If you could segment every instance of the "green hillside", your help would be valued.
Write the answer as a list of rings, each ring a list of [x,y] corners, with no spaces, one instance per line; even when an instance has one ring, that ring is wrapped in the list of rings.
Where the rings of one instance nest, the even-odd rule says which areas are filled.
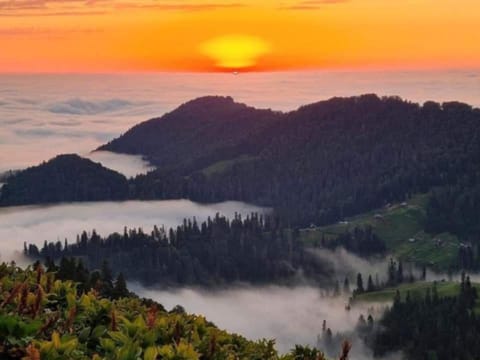
[[[258,157],[246,155],[242,155],[236,158],[228,160],[224,160],[216,162],[209,166],[201,170],[204,175],[208,177],[213,175],[222,173],[230,170],[234,165],[256,160]]]
[[[425,209],[428,195],[416,195],[405,203],[395,204],[350,218],[338,223],[322,227],[305,229],[301,231],[303,239],[306,243],[313,244],[320,242],[323,237],[328,240],[344,232],[352,230],[356,227],[371,226],[379,237],[385,241],[388,251],[396,257],[405,261],[410,261],[420,265],[426,265],[436,270],[447,270],[455,262],[460,244],[459,239],[454,235],[447,233],[432,235],[424,232]]]
[[[384,302],[393,301],[397,291],[398,290],[403,301],[404,300],[408,292],[412,298],[424,297],[428,289],[432,289],[435,283],[431,282],[416,282],[414,283],[410,283],[402,284],[396,287],[391,287],[371,292],[363,293],[355,296],[354,301],[357,302]],[[436,284],[439,297],[453,297],[458,295],[460,291],[460,283],[451,281],[438,281]],[[475,308],[476,312],[480,313],[480,299],[477,299]],[[473,283],[473,287],[480,291],[480,284]]]

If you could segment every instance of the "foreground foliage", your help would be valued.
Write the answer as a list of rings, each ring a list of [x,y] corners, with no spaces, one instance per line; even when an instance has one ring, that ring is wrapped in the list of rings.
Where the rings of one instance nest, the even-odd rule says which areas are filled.
[[[56,279],[54,273],[46,273],[41,266],[23,270],[12,264],[1,264],[0,269],[0,358],[32,360],[89,359],[147,360],[162,359],[180,360],[185,359],[281,359],[285,360],[302,359],[321,360],[325,359],[321,352],[300,346],[284,357],[279,357],[274,347],[274,341],[250,341],[238,335],[228,333],[216,327],[202,316],[188,315],[182,311],[166,312],[158,304],[131,296],[113,300],[103,298],[94,290],[81,294],[73,281],[64,281]]]

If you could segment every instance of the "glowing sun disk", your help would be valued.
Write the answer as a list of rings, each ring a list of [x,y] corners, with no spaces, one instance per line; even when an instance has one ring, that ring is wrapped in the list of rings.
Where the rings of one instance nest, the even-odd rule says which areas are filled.
[[[212,59],[217,67],[228,69],[240,69],[254,66],[257,62],[258,58],[270,51],[270,46],[263,40],[257,37],[245,35],[227,35],[211,39],[201,45],[200,49],[202,53]]]

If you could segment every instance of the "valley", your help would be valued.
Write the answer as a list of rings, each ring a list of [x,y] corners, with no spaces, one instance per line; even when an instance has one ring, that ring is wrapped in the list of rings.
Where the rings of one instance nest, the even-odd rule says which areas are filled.
[[[119,305],[132,295],[150,297],[164,312],[205,314],[222,328],[256,341],[234,351],[261,351],[260,359],[289,359],[310,354],[319,360],[319,348],[333,359],[339,351],[353,351],[352,360],[401,358],[402,353],[417,359],[436,343],[427,337],[424,344],[412,344],[407,329],[429,321],[435,312],[452,305],[459,317],[442,316],[442,321],[452,321],[474,331],[476,319],[462,320],[467,314],[480,312],[474,272],[480,267],[475,212],[479,206],[477,189],[479,112],[470,106],[454,102],[414,104],[398,98],[363,95],[358,97],[329,99],[288,112],[255,109],[226,97],[204,97],[189,101],[166,115],[137,125],[86,158],[73,154],[65,154],[9,175],[0,195],[0,236],[9,240],[2,246],[2,261],[14,260],[31,272],[29,264],[58,276],[57,285],[73,280],[82,294],[78,299],[80,306],[91,293]],[[185,336],[171,349],[154,347],[142,356],[207,356],[201,344]],[[72,346],[86,353],[93,351],[89,344],[65,333],[60,340],[44,337],[40,350],[61,355]],[[99,342],[107,358],[113,358],[114,344],[126,354],[140,344],[111,331]],[[136,325],[148,320],[152,300],[147,300]],[[409,307],[418,317],[402,324],[398,319]],[[130,337],[132,315],[118,320]],[[445,340],[442,346],[449,351],[460,351],[459,344]],[[117,319],[111,315],[100,325],[115,327]],[[237,335],[224,335],[226,340],[238,344]],[[276,338],[278,351],[265,338]],[[293,300],[298,308],[290,314],[289,303]],[[403,334],[400,342],[393,344],[391,338]],[[469,337],[463,342],[476,351]],[[350,149],[338,145],[348,141]],[[6,345],[13,352],[15,342]],[[84,318],[77,318],[79,329]]]

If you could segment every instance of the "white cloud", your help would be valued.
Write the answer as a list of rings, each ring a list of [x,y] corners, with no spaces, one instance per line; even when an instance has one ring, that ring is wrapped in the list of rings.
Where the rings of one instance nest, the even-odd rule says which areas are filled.
[[[140,156],[136,156],[123,154],[119,154],[106,151],[96,151],[83,156],[95,162],[99,162],[104,166],[108,168],[116,171],[128,177],[135,177],[136,175],[143,174],[155,169],[149,162],[145,160]]]
[[[385,308],[386,304],[358,304],[349,311],[345,309],[348,299],[341,297],[333,298],[322,295],[322,290],[318,288],[309,286],[286,287],[276,286],[250,287],[245,286],[215,291],[208,291],[192,288],[160,290],[145,288],[135,282],[128,287],[141,296],[154,299],[169,309],[178,304],[185,308],[187,312],[201,314],[221,328],[233,332],[238,333],[250,339],[275,339],[279,351],[286,352],[293,348],[295,344],[309,344],[313,346],[317,345],[317,335],[321,334],[323,319],[334,333],[351,331],[357,323],[360,314],[365,314],[372,312],[378,316]],[[352,351],[351,360],[365,359],[364,354],[369,351],[359,344]]]
[[[154,225],[170,227],[180,224],[184,218],[191,218],[195,217],[200,221],[204,220],[209,216],[214,216],[217,212],[231,218],[236,211],[242,214],[248,214],[252,212],[264,212],[261,208],[238,202],[229,202],[206,205],[197,204],[187,200],[173,200],[171,201],[144,201],[79,203],[49,206],[32,206],[0,208],[0,261],[8,261],[14,259],[25,261],[17,252],[22,251],[24,242],[42,245],[44,241],[62,241],[66,238],[71,242],[76,241],[76,235],[85,230],[90,232],[94,229],[101,235],[107,235],[114,232],[122,232],[124,227],[133,228],[141,227],[146,231],[151,231]]]

